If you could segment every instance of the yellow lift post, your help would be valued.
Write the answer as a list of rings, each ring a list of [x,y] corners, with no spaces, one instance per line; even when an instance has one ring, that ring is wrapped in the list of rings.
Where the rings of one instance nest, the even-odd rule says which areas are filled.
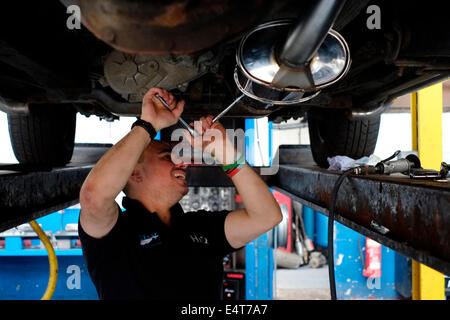
[[[443,88],[442,82],[413,93],[411,99],[412,135],[412,149],[418,151],[418,155],[423,168],[439,170],[443,158],[442,143],[442,136]],[[412,296],[413,300],[445,300],[445,280],[443,274],[416,261],[412,261]]]

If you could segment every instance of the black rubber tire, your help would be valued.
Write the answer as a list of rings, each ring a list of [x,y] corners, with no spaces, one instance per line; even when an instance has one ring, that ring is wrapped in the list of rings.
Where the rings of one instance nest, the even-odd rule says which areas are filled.
[[[308,112],[308,121],[311,149],[314,161],[322,168],[328,168],[329,164],[327,158],[339,155],[344,155],[354,159],[358,159],[362,157],[371,155],[374,151],[377,141],[380,123],[380,115],[359,120],[349,120],[342,110],[312,110]]]
[[[33,165],[58,166],[62,166],[68,163],[71,159],[73,153],[74,145],[76,122],[76,112],[72,107],[64,105],[53,105],[45,106],[39,105],[31,109],[29,115],[8,114],[8,119],[9,131],[12,147],[17,160],[21,163]]]

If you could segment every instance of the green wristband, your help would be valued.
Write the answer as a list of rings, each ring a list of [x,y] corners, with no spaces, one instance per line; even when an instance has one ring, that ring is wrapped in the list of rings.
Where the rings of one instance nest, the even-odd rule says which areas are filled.
[[[245,155],[243,156],[234,163],[229,165],[222,165],[223,170],[225,171],[231,169],[240,165],[244,162],[245,162]]]

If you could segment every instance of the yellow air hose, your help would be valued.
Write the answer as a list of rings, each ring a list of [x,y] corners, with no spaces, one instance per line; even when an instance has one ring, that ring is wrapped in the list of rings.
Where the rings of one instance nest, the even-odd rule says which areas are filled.
[[[41,298],[41,300],[50,300],[54,292],[56,285],[57,281],[58,267],[57,259],[52,245],[50,241],[39,225],[34,220],[29,222],[30,225],[37,234],[44,245],[47,251],[48,255],[50,270],[49,278],[46,290],[44,294]]]

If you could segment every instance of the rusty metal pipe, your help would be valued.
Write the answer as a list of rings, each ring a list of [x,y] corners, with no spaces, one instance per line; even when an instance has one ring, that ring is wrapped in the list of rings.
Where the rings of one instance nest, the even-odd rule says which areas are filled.
[[[20,102],[9,99],[5,99],[1,97],[0,98],[0,111],[2,111],[8,114],[20,114],[24,115],[29,114],[29,107],[27,103]]]

